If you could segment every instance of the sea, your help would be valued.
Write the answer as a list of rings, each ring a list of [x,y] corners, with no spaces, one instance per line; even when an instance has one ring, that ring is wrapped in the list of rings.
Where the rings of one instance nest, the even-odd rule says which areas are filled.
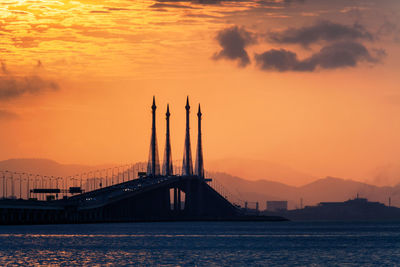
[[[152,223],[128,223],[49,225],[0,226],[0,266],[400,266],[400,223],[332,222],[156,222]]]

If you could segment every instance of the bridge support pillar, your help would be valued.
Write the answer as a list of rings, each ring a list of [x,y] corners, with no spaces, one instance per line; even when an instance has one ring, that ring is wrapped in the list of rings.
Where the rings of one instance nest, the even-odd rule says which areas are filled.
[[[181,190],[178,188],[177,187],[178,195],[177,205],[178,209],[176,210],[180,211],[181,209]]]
[[[174,211],[176,212],[178,208],[178,203],[177,205],[178,201],[178,189],[176,188],[174,188]]]

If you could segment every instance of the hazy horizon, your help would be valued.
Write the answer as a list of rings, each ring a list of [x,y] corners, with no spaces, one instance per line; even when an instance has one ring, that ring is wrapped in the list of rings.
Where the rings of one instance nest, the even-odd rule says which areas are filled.
[[[396,176],[387,169],[386,172],[381,172],[380,176],[370,177],[363,177],[363,179],[357,179],[350,177],[340,177],[327,174],[319,176],[314,176],[309,173],[300,171],[284,165],[259,160],[232,158],[215,160],[207,160],[205,163],[206,172],[210,173],[214,173],[218,172],[223,173],[249,181],[267,181],[276,182],[291,186],[300,187],[322,179],[332,177],[340,179],[354,181],[379,186],[395,186],[399,184]],[[143,163],[147,166],[147,161],[130,162],[120,163],[107,163],[92,165],[88,164],[66,163],[44,158],[10,158],[12,159],[0,160],[0,170],[7,170],[2,166],[10,166],[12,171],[34,172],[40,170],[45,173],[36,172],[37,174],[50,175],[59,175],[64,176],[63,172],[68,171],[67,176],[83,173],[89,170],[97,170],[111,168],[117,166],[133,165]],[[174,160],[174,166],[175,172],[177,167],[181,168],[181,160]],[[251,168],[262,163],[264,167],[259,169]],[[48,166],[42,163],[50,163],[48,161],[57,164]]]

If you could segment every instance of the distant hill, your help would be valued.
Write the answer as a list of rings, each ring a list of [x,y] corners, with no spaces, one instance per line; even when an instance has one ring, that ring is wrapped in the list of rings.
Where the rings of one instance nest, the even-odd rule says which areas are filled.
[[[0,161],[0,170],[16,171],[29,173],[38,174],[49,176],[69,176],[90,171],[101,169],[109,168],[115,166],[110,164],[108,165],[97,165],[93,166],[73,164],[61,164],[55,161],[47,159],[10,159],[8,160]]]
[[[298,171],[290,167],[262,160],[258,160],[237,158],[229,158],[227,159],[207,161],[205,166],[208,171],[221,172],[233,174],[239,177],[244,177],[248,180],[266,180],[279,182],[295,186],[300,186],[318,179],[309,174]]]
[[[371,185],[364,183],[330,177],[319,179],[306,185],[298,187],[286,185],[282,183],[268,181],[264,180],[252,181],[248,181],[241,178],[218,172],[210,175],[232,194],[243,200],[252,201],[259,201],[261,209],[264,209],[268,200],[287,200],[290,208],[300,207],[300,199],[303,199],[303,206],[308,205],[314,205],[320,202],[329,201],[345,201],[354,198],[357,194],[361,197],[367,198],[372,201],[378,201],[387,204],[389,196],[393,206],[400,206],[400,186],[390,187],[380,187]]]

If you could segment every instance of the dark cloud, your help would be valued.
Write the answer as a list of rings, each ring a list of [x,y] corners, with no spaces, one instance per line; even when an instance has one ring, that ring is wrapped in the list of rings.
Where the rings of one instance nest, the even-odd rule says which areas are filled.
[[[298,58],[297,54],[291,51],[283,49],[272,49],[260,54],[256,54],[255,57],[256,62],[259,68],[263,70],[268,70],[284,72],[287,71],[313,71],[318,68],[323,69],[332,69],[348,67],[355,67],[358,63],[363,61],[373,63],[377,63],[383,54],[379,54],[373,57],[365,46],[356,42],[341,42],[322,47],[320,51],[302,60]]]
[[[19,117],[19,115],[15,113],[4,109],[0,109],[0,121],[3,120],[9,120],[18,119]]]
[[[5,63],[3,62],[1,62],[1,69],[3,74],[9,74],[9,72]]]
[[[380,27],[377,32],[377,35],[382,38],[389,37],[395,42],[398,43],[400,42],[400,28],[397,23],[394,22],[387,19],[385,19],[385,21]]]
[[[204,18],[209,19],[207,18],[214,19],[218,18],[220,17],[206,14],[192,14],[188,13],[190,14],[185,14],[186,17],[197,18]]]
[[[156,3],[152,5],[149,7],[154,8],[176,8],[189,9],[193,9],[195,8],[187,5],[174,4],[164,3]]]
[[[284,3],[288,4],[292,3],[296,3],[296,2],[300,3],[304,3],[306,1],[304,0],[284,0]]]
[[[335,23],[328,21],[322,20],[324,21],[317,21],[314,25],[297,28],[289,28],[283,31],[279,32],[272,32],[268,33],[267,38],[268,40],[276,43],[287,44],[300,44],[304,46],[307,46],[313,43],[321,41],[338,41],[342,40],[350,41],[360,39],[373,40],[373,35],[369,32],[361,25],[357,23],[351,26]]]
[[[306,1],[304,0],[285,0],[281,1],[271,0],[157,0],[157,2],[166,3],[170,2],[171,3],[183,2],[187,2],[195,4],[200,4],[209,5],[220,4],[230,2],[236,2],[238,3],[242,2],[246,2],[253,3],[259,5],[279,5],[284,4],[299,3],[303,3]]]
[[[247,2],[252,0],[157,0],[157,2],[164,3],[178,3],[183,2],[197,4],[206,4],[204,5],[213,4],[218,4],[224,2]]]
[[[37,63],[36,68],[41,69],[39,68],[43,68],[43,64],[42,64],[41,60],[37,60]]]
[[[33,94],[33,95],[42,93],[44,91],[54,91],[59,89],[59,86],[56,82],[49,80],[43,78],[38,75],[22,76],[15,76],[10,73],[7,68],[4,62],[2,62],[2,73],[0,76],[0,100],[6,100],[19,97],[23,95],[29,94]],[[38,63],[40,62],[40,67],[42,64],[39,60]]]
[[[110,11],[102,10],[91,10],[90,13],[99,14],[107,14],[112,13]]]
[[[112,11],[127,11],[130,9],[126,8],[114,7],[105,7],[107,10]]]
[[[223,49],[212,57],[216,60],[223,59],[238,60],[239,66],[244,67],[250,63],[250,60],[247,52],[245,49],[247,46],[256,42],[256,39],[252,33],[244,29],[237,26],[233,26],[222,30],[217,34],[216,39],[222,48]]]

